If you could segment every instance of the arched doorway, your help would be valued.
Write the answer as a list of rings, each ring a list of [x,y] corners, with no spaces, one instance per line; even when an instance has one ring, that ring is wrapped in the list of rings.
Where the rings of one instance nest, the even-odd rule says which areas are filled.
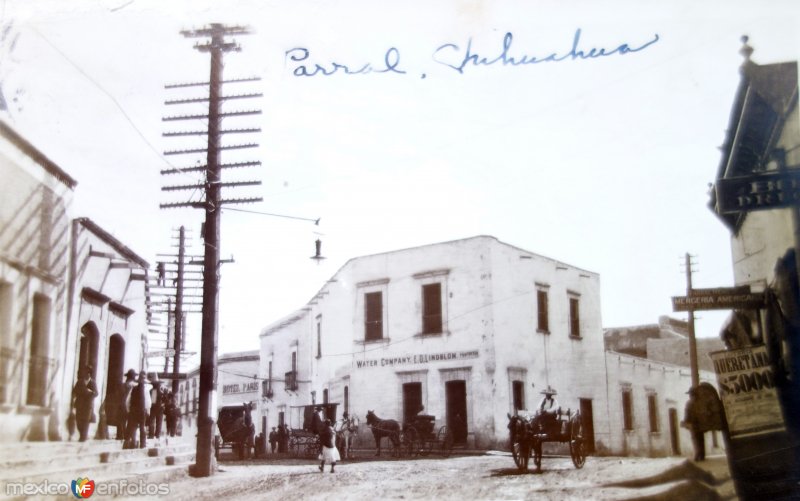
[[[125,340],[121,334],[115,334],[110,337],[109,342],[106,386],[105,407],[107,422],[109,426],[119,426],[119,410],[117,404],[120,399],[123,386],[123,378],[125,355]],[[118,428],[117,438],[122,438],[121,435],[122,430]]]
[[[81,333],[78,364],[76,368],[76,372],[89,364],[92,368],[92,377],[96,382],[97,378],[97,364],[99,344],[99,332],[94,322],[88,322],[81,327]]]

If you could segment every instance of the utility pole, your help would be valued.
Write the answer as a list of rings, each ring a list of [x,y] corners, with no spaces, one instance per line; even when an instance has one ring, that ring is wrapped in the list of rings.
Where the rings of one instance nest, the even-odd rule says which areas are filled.
[[[221,150],[248,148],[255,148],[256,144],[225,146],[221,145],[221,136],[226,133],[260,133],[260,128],[222,130],[221,119],[226,117],[261,114],[259,110],[222,112],[222,104],[224,100],[258,97],[262,94],[236,95],[221,95],[223,83],[250,81],[257,79],[242,79],[225,82],[222,77],[223,69],[222,55],[226,52],[240,50],[239,44],[225,40],[225,36],[250,34],[246,27],[212,24],[205,29],[181,31],[186,38],[210,38],[208,42],[194,44],[197,51],[210,53],[211,62],[209,83],[189,84],[166,87],[173,88],[207,85],[209,89],[208,98],[167,101],[166,104],[188,104],[208,101],[208,114],[165,117],[163,121],[204,119],[208,121],[207,131],[166,132],[165,136],[206,135],[207,145],[201,148],[172,151],[164,154],[185,154],[206,153],[206,164],[204,168],[175,169],[161,172],[165,174],[205,170],[205,182],[197,185],[164,187],[163,191],[203,189],[205,196],[204,201],[161,204],[161,208],[188,207],[205,209],[204,240],[201,357],[199,373],[199,402],[196,462],[191,471],[192,476],[201,477],[210,476],[214,471],[213,439],[216,408],[216,381],[220,266],[220,238],[221,208],[223,204],[260,202],[262,198],[222,199],[222,187],[231,187],[261,185],[260,181],[250,181],[223,183],[221,177],[222,168],[257,165],[261,162],[240,162],[226,165],[221,162]]]
[[[186,265],[194,264],[186,262],[186,229],[182,225],[177,231],[177,245],[172,245],[178,248],[177,254],[158,254],[159,257],[173,258],[175,261],[158,261],[156,282],[150,285],[154,290],[152,297],[162,298],[154,303],[154,313],[166,313],[167,319],[167,336],[164,348],[174,350],[172,357],[172,392],[177,396],[179,389],[180,359],[184,355],[185,337],[185,313],[190,312],[200,312],[201,304],[195,300],[202,297],[198,295],[191,295],[187,304],[185,295],[186,289],[190,292],[200,290],[198,285],[185,286],[185,282],[201,282],[201,278],[196,277],[187,278]],[[164,373],[168,374],[168,362],[169,356],[165,356],[165,364]]]
[[[693,388],[699,386],[699,378],[695,329],[694,309],[690,308],[688,312],[689,316],[688,324],[689,344],[690,365],[692,385]],[[693,293],[692,276],[692,264],[690,255],[687,251],[685,255],[685,265],[687,285],[687,296],[691,297]]]
[[[173,395],[177,395],[179,390],[179,383],[178,376],[180,372],[180,357],[182,349],[184,336],[183,329],[183,305],[184,283],[185,236],[185,226],[179,227],[179,247],[177,267],[176,298],[174,313],[175,317],[174,322],[174,344],[173,371],[172,389]]]

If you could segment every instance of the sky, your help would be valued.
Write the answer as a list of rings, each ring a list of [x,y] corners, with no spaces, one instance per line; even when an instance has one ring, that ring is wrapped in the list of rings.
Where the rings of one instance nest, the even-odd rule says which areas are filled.
[[[756,64],[797,60],[800,7],[796,2],[694,1],[461,1],[193,0],[37,1],[5,0],[0,7],[0,87],[6,106],[0,116],[78,181],[71,215],[93,220],[154,266],[161,254],[175,253],[173,236],[180,225],[187,227],[193,254],[201,255],[201,211],[192,208],[161,210],[158,204],[200,199],[201,191],[163,192],[162,186],[197,184],[198,174],[160,175],[160,170],[206,163],[200,155],[164,155],[165,151],[203,147],[202,138],[164,138],[164,132],[205,129],[205,122],[164,122],[162,117],[206,113],[202,105],[166,105],[164,101],[207,96],[205,87],[166,89],[167,84],[208,81],[210,57],[180,32],[217,23],[249,27],[250,34],[233,37],[242,50],[225,54],[224,79],[259,77],[259,81],[224,85],[224,94],[262,93],[262,98],[229,100],[223,110],[262,110],[260,115],[224,119],[226,128],[259,127],[262,132],[225,137],[223,144],[259,143],[257,148],[225,152],[223,162],[259,160],[260,168],[225,170],[223,181],[260,180],[263,185],[225,190],[227,197],[262,197],[264,202],[223,207],[221,256],[235,261],[221,267],[219,353],[258,349],[261,329],[301,307],[352,257],[487,234],[507,243],[600,274],[603,326],[654,324],[662,314],[685,319],[686,313],[673,313],[670,297],[685,294],[684,254],[693,255],[695,288],[733,286],[729,232],[707,207],[739,78],[741,36],[748,35]],[[728,312],[700,312],[696,328],[699,337],[716,337]],[[199,352],[200,317],[189,317],[187,348]],[[311,260],[319,237],[325,261]],[[592,49],[606,49],[604,57],[580,58]]]

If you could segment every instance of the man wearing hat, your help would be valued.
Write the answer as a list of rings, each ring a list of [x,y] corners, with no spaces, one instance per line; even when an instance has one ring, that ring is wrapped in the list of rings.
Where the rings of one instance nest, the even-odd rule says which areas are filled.
[[[76,422],[79,435],[80,442],[87,440],[88,428],[94,414],[93,402],[98,393],[97,387],[92,377],[92,366],[83,366],[79,371],[79,378],[73,389],[73,405],[75,410]]]
[[[153,373],[151,379],[150,399],[151,403],[149,416],[148,429],[148,438],[160,438],[162,428],[164,409],[165,391],[156,373]]]
[[[705,458],[705,443],[704,430],[701,425],[701,421],[697,388],[692,386],[686,393],[690,396],[685,407],[684,419],[680,426],[687,428],[690,432],[692,440],[694,452],[694,461],[703,461]]]
[[[541,392],[544,396],[539,404],[538,409],[542,418],[544,427],[547,432],[557,431],[557,427],[558,425],[556,416],[559,408],[559,404],[555,398],[557,391],[549,386]]]

